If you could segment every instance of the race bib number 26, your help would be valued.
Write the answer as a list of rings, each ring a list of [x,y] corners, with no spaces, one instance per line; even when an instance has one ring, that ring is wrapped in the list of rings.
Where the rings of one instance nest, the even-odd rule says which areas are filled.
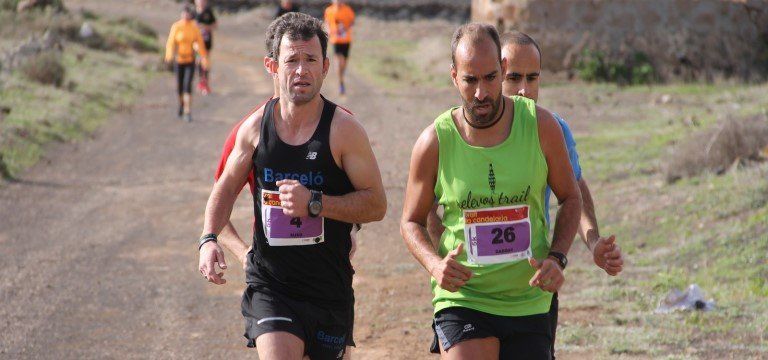
[[[266,190],[262,190],[261,197],[262,204],[261,208],[262,222],[265,235],[270,246],[288,246],[311,245],[318,244],[324,242],[324,222],[322,217],[292,217],[284,214],[279,197],[279,192]]]
[[[529,207],[525,205],[515,206],[468,210],[464,210],[466,248],[468,249],[468,259],[471,263],[480,264],[491,264],[515,261],[532,257],[531,246],[531,225],[529,217]]]

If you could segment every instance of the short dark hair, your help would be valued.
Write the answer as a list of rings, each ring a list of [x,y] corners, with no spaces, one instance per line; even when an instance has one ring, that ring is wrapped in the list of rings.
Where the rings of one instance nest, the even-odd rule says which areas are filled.
[[[458,28],[454,33],[452,39],[452,53],[451,51],[452,59],[452,63],[455,67],[455,56],[456,50],[461,40],[465,37],[469,37],[469,40],[474,44],[478,43],[482,40],[484,36],[488,36],[493,41],[497,48],[498,61],[501,62],[501,47],[499,35],[494,26],[482,23],[469,23]]]
[[[267,57],[275,59],[275,57],[272,48],[272,44],[274,40],[275,34],[276,29],[279,22],[275,20],[269,25],[266,31],[265,45],[267,53]]]
[[[524,46],[525,45],[533,45],[536,49],[539,54],[540,60],[541,62],[541,50],[537,42],[530,36],[522,32],[516,30],[512,30],[514,31],[507,32],[501,35],[501,40],[502,46],[510,45],[511,44]]]
[[[287,35],[290,40],[299,40],[308,41],[317,36],[320,42],[323,58],[327,58],[327,50],[328,36],[322,27],[322,23],[317,19],[307,14],[295,12],[291,12],[283,15],[274,20],[268,27],[266,40],[269,45],[270,51],[269,56],[276,60],[279,58],[280,44],[283,37]],[[272,38],[270,41],[270,34]]]
[[[196,12],[195,6],[192,4],[188,3],[184,5],[183,4],[182,11],[189,14],[194,15]]]

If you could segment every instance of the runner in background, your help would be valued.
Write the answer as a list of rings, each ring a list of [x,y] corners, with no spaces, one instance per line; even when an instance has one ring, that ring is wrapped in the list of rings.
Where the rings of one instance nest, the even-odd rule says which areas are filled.
[[[213,32],[217,27],[217,20],[211,8],[207,3],[207,0],[196,0],[196,21],[201,32],[206,50],[210,56],[213,43]],[[200,76],[200,80],[198,84],[198,89],[205,95],[210,93],[209,69],[203,67],[201,63],[198,68]]]
[[[291,12],[300,12],[300,7],[290,0],[281,0],[278,6],[275,14],[274,19],[276,19],[285,14]]]
[[[195,68],[195,52],[199,53],[201,57],[201,66],[207,70],[209,64],[207,53],[202,36],[199,29],[193,20],[195,8],[190,4],[183,6],[180,20],[174,23],[171,28],[166,45],[165,60],[167,64],[174,60],[177,79],[177,84],[179,100],[178,116],[188,122],[192,122],[191,109],[191,91]]]
[[[352,41],[352,26],[354,25],[355,15],[351,7],[338,0],[334,0],[332,4],[325,9],[324,17],[329,33],[330,42],[333,46],[338,66],[339,92],[342,96],[346,93],[345,88],[344,77]]]

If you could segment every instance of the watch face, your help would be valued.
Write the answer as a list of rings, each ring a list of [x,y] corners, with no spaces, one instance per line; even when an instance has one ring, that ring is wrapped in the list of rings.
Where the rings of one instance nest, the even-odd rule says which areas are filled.
[[[313,201],[309,203],[309,210],[312,215],[319,215],[321,208],[322,207],[320,202],[316,201]]]

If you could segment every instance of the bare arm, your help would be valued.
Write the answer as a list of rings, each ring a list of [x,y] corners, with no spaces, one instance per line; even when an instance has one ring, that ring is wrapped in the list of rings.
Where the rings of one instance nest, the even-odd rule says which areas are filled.
[[[247,254],[251,247],[244,242],[233,225],[230,220],[224,227],[219,235],[218,240],[219,244],[233,253],[242,264],[244,269],[247,263]]]
[[[578,229],[581,213],[581,198],[569,160],[561,128],[550,112],[537,106],[537,115],[540,144],[548,165],[548,184],[559,201],[559,206],[555,222],[553,238],[550,251],[567,254]],[[546,291],[556,292],[564,282],[563,270],[552,256],[540,261],[532,258],[528,260],[537,271],[529,282],[531,286],[537,286]]]
[[[438,143],[433,124],[422,133],[414,147],[411,160],[402,216],[400,226],[400,231],[409,250],[419,262],[436,280],[441,287],[450,291],[456,291],[468,281],[471,276],[471,272],[456,261],[455,257],[462,251],[462,245],[450,252],[445,258],[441,258],[430,239],[426,226],[428,215],[433,206],[438,160]]]
[[[346,173],[355,189],[353,192],[340,196],[328,196],[324,194],[322,199],[323,205],[322,216],[350,223],[365,223],[382,220],[386,212],[387,203],[379,168],[367,135],[362,126],[345,112],[337,110],[337,119],[332,126],[331,137],[332,148],[338,144],[341,166]]]
[[[557,198],[560,205],[556,216],[551,251],[567,254],[578,230],[581,213],[582,200],[569,160],[561,128],[550,112],[537,106],[537,113],[540,143],[546,159],[548,168],[548,184]]]
[[[214,185],[207,203],[204,224],[204,234],[212,233],[219,234],[229,220],[234,203],[252,167],[251,159],[255,148],[255,143],[254,139],[258,139],[258,129],[255,125],[257,116],[251,116],[241,127],[238,133],[234,148],[229,156],[224,170],[218,181]]]
[[[250,161],[258,138],[258,127],[256,119],[261,119],[261,110],[255,113],[243,123],[238,132],[234,147],[228,158],[222,174],[214,185],[206,207],[203,234],[219,234],[226,225],[232,225],[229,221],[233,205],[247,177],[252,165]],[[223,251],[217,242],[209,242],[200,247],[199,268],[201,273],[208,281],[219,285],[227,282],[223,278],[224,272],[218,273],[214,269],[217,263],[222,270],[227,268]],[[237,254],[238,242],[242,243],[233,227],[234,239],[226,233],[223,240],[230,249]]]
[[[586,180],[582,177],[578,182],[583,201],[583,208],[580,223],[579,232],[580,236],[592,254],[594,263],[610,275],[614,276],[619,274],[623,269],[623,257],[619,245],[615,243],[615,236],[612,235],[606,238],[600,236],[598,225],[596,217],[594,203],[588,186]]]
[[[587,184],[583,178],[578,181],[578,185],[582,196],[582,213],[578,232],[584,243],[591,252],[599,237],[599,233],[592,196]]]
[[[426,227],[430,236],[433,245],[436,250],[438,248],[440,239],[445,228],[442,224],[441,218],[437,212],[439,207],[437,203],[434,203],[427,217]]]

